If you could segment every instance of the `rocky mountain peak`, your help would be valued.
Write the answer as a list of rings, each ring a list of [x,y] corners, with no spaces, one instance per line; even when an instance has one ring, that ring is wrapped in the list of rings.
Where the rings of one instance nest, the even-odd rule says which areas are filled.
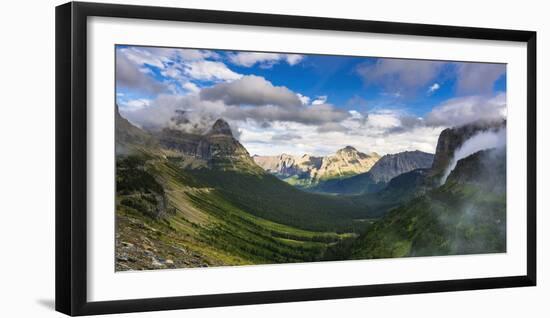
[[[238,140],[233,137],[231,128],[227,122],[222,119],[218,119],[206,134],[198,134],[190,133],[179,130],[166,128],[159,133],[157,137],[163,147],[168,150],[177,152],[189,160],[193,160],[200,164],[230,170],[237,170],[257,172],[263,172],[260,168],[255,165],[253,159],[245,148]]]
[[[333,154],[322,157],[305,154],[301,156],[293,156],[284,153],[276,156],[254,156],[254,161],[266,171],[275,175],[283,179],[292,177],[293,182],[302,186],[308,186],[319,182],[320,180],[334,178],[340,178],[354,175],[368,171],[380,157],[376,154],[373,156],[358,151],[355,147],[347,146]]]
[[[431,167],[434,159],[434,154],[427,153],[417,150],[413,151],[406,151],[394,154],[388,154],[379,159],[369,172],[371,178],[376,182],[387,182],[398,175],[417,169],[425,169]]]
[[[347,146],[343,148],[338,150],[337,153],[337,154],[352,153],[356,153],[358,152],[357,149],[352,146],[348,146],[350,145]]]
[[[222,135],[233,136],[231,129],[229,125],[225,120],[220,118],[214,123],[209,133],[210,134]]]

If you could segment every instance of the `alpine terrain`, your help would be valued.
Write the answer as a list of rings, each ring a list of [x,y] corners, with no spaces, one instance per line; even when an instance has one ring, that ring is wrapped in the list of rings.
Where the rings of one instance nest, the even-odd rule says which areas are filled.
[[[455,167],[441,186],[437,181],[446,163],[453,160],[454,152],[472,136],[478,133],[505,127],[505,122],[498,124],[480,124],[450,129],[441,134],[435,155],[414,151],[380,156],[375,153],[366,154],[348,146],[328,156],[305,155],[298,157],[282,154],[278,156],[251,156],[245,147],[234,137],[230,125],[223,119],[217,119],[205,133],[198,134],[167,128],[156,131],[146,131],[132,124],[119,114],[117,106],[116,111],[116,271],[131,270],[316,261],[343,259],[459,254],[505,251],[505,177],[505,148],[480,150],[458,160]]]

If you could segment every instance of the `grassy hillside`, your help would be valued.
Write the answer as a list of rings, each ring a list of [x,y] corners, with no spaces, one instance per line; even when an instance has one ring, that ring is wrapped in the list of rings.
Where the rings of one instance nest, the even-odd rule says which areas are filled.
[[[168,160],[143,153],[139,156],[121,157],[117,159],[117,175],[116,242],[117,256],[116,269],[121,270],[196,267],[229,265],[299,262],[320,260],[329,246],[354,235],[329,232],[309,231],[274,222],[245,212],[240,206],[228,200],[225,194],[202,182],[207,178],[200,173],[190,174]]]
[[[304,192],[289,185],[274,176],[267,174],[258,174],[242,173],[234,171],[226,171],[222,172],[211,169],[199,169],[186,172],[197,180],[215,189],[217,194],[226,201],[256,216],[277,222],[305,229],[323,231],[328,230],[345,231],[349,229],[353,219],[366,217],[370,216],[370,210],[364,202],[358,203],[350,197],[342,197]]]

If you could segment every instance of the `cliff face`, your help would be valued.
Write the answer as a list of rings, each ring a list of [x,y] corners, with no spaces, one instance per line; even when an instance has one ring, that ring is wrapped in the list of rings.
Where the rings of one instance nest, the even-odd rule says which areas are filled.
[[[384,155],[372,168],[369,173],[373,181],[378,182],[388,182],[393,178],[404,173],[417,169],[427,168],[431,167],[434,159],[435,155],[419,151],[407,151],[396,154]]]
[[[442,131],[438,139],[435,155],[431,169],[430,175],[433,176],[440,174],[445,170],[451,161],[456,150],[462,146],[466,140],[470,139],[471,137],[480,132],[487,131],[495,131],[506,126],[506,120],[490,122],[476,122],[459,127],[452,128],[448,128]]]

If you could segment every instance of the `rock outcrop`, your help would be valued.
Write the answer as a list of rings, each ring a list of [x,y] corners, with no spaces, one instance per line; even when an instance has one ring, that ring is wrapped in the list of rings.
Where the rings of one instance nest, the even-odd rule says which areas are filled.
[[[489,122],[485,121],[480,121],[468,124],[460,127],[448,128],[442,131],[438,139],[435,155],[431,169],[430,175],[433,176],[441,174],[445,170],[452,160],[455,151],[463,145],[465,141],[469,139],[477,133],[485,131],[496,131],[506,126],[506,120]]]
[[[244,166],[256,167],[256,165],[243,145],[236,139],[233,136],[231,128],[227,122],[222,119],[218,119],[207,133],[203,134],[195,134],[189,133],[179,130],[166,128],[156,135],[162,147],[181,155],[203,161],[209,165],[221,165],[246,167]]]

